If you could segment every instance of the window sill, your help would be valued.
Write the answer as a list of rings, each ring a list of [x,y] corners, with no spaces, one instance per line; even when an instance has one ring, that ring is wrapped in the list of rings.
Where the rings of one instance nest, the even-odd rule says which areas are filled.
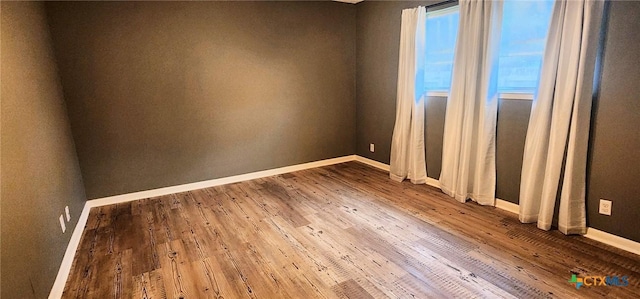
[[[500,93],[499,95],[499,99],[506,100],[524,100],[533,101],[534,97],[534,93]]]
[[[428,91],[426,94],[427,97],[443,97],[447,98],[449,94],[449,92],[447,91]]]
[[[519,93],[513,92],[511,93],[499,93],[499,99],[504,100],[524,100],[533,101],[534,97],[534,93]],[[427,98],[428,97],[442,97],[447,98],[450,92],[446,91],[430,91],[426,93]]]

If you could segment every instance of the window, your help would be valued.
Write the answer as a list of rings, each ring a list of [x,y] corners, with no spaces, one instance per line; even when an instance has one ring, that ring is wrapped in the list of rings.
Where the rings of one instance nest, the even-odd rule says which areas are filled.
[[[501,30],[501,35],[498,71],[498,90],[502,93],[534,93],[537,88],[542,60],[554,1],[505,1],[503,8],[503,20]]]
[[[539,76],[553,5],[553,0],[508,0],[504,2],[498,65],[498,91],[503,94],[510,93],[510,97],[516,97],[522,99],[532,99],[531,95],[513,95],[513,93],[528,94],[533,94],[537,88]],[[428,12],[426,22],[424,62],[425,68],[424,81],[425,85],[417,88],[424,88],[428,93],[442,95],[450,90],[454,55],[459,21],[459,14],[458,5],[446,8]]]
[[[446,91],[450,90],[454,54],[459,20],[458,6],[451,7],[428,12],[426,20],[425,47],[425,88],[427,92],[432,91]]]

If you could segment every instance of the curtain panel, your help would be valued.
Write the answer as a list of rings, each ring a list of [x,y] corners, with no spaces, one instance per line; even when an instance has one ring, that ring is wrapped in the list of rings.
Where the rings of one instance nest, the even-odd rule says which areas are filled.
[[[426,171],[425,146],[424,141],[424,81],[424,66],[422,53],[424,53],[426,12],[425,6],[416,8],[402,10],[401,34],[397,90],[396,119],[393,132],[390,162],[390,178],[397,181],[402,181],[407,178],[414,184],[424,184],[427,178]]]
[[[526,138],[522,172],[519,208],[519,219],[525,223],[537,222],[539,228],[549,230],[552,224],[559,191],[558,229],[565,234],[586,234],[586,169],[594,74],[604,2],[600,0],[555,1],[542,67],[539,88],[534,100]]]
[[[460,20],[453,69],[451,90],[447,102],[443,142],[442,169],[439,181],[443,192],[461,202],[471,199],[482,205],[495,205],[495,187],[496,183],[495,154],[496,124],[498,99],[497,88],[497,71],[500,37],[500,28],[502,20],[502,1],[481,1],[461,0],[459,4]]]

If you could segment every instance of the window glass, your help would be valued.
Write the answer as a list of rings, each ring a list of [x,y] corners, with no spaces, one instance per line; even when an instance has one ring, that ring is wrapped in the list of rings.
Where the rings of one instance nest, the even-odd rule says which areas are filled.
[[[503,21],[501,29],[501,36],[498,73],[498,92],[517,92],[534,93],[537,87],[539,76],[553,5],[553,1],[538,0],[534,1],[518,0],[504,1],[503,12]]]
[[[458,28],[459,18],[458,6],[455,6],[427,13],[426,23],[425,44],[425,87],[427,91],[448,91],[450,88],[454,53]]]
[[[498,91],[504,93],[534,93],[538,85],[540,69],[543,57],[553,5],[553,0],[508,0],[504,2],[499,51],[498,74]],[[452,70],[459,20],[459,12],[457,6],[447,8],[428,12],[426,22],[424,62],[425,69],[424,80],[424,88],[427,92],[432,91],[450,91]]]

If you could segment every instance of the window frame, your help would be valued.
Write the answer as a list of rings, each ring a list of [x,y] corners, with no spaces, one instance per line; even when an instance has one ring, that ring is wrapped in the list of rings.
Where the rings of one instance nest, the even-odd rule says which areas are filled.
[[[459,5],[458,1],[452,1],[448,2],[440,3],[433,5],[437,7],[427,7],[426,17],[425,20],[425,24],[429,17],[436,17],[445,15],[450,13],[457,12],[459,13]],[[428,90],[424,93],[426,97],[448,97],[450,90]]]

